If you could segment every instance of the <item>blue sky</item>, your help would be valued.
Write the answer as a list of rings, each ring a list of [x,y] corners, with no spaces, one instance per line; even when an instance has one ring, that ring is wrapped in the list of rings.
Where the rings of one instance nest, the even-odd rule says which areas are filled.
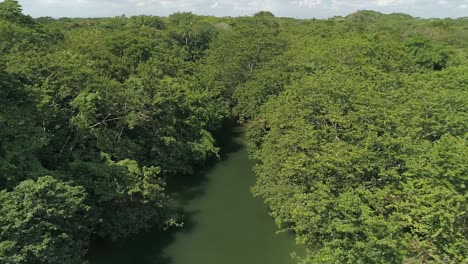
[[[385,13],[400,12],[423,18],[434,17],[457,17],[468,16],[468,0],[296,0],[292,1],[278,0],[256,0],[252,1],[242,0],[19,0],[23,7],[24,12],[34,17],[44,16],[61,17],[92,17],[126,15],[138,15],[142,14],[164,16],[179,11],[190,11],[197,14],[224,16],[238,16],[249,15],[262,10],[272,11],[276,16],[282,16],[302,18],[323,18],[338,15],[346,15],[357,10],[368,9],[379,11]]]

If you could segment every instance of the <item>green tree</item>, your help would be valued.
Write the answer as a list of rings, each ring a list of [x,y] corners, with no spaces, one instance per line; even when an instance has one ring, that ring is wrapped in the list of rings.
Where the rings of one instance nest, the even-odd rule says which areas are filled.
[[[36,177],[44,171],[36,156],[37,151],[47,144],[47,135],[43,130],[39,121],[40,116],[34,110],[35,100],[27,91],[24,85],[16,78],[0,69],[0,106],[0,128],[0,189],[6,188],[10,189],[23,180]]]
[[[67,183],[56,180],[50,176],[41,177],[36,181],[28,180],[21,183],[10,192],[4,191],[0,192],[0,261],[7,264],[46,263],[83,263],[83,258],[85,254],[90,234],[88,212],[90,208],[84,203],[86,195],[85,190],[81,187],[74,187]]]
[[[21,6],[18,1],[14,0],[5,0],[0,3],[0,18],[13,20],[23,16]]]
[[[454,83],[436,89],[424,82],[418,83],[419,77],[404,79],[402,75],[388,76],[386,72],[368,68],[358,74],[355,69],[343,67],[336,70],[329,70],[295,81],[276,97],[272,97],[262,108],[259,120],[250,132],[254,157],[259,160],[256,170],[259,177],[253,193],[263,197],[272,209],[272,214],[281,228],[294,230],[299,241],[307,246],[309,251],[300,263],[427,263],[462,262],[466,253],[466,202],[466,176],[464,154],[467,150],[465,129],[459,127],[467,121],[463,106],[456,98],[466,101],[465,91],[455,84],[462,76],[455,78]],[[428,73],[432,80],[437,82],[432,73]]]
[[[102,161],[76,161],[70,164],[69,179],[84,187],[89,194],[87,198],[87,203],[92,206],[93,212],[91,218],[93,222],[94,232],[97,236],[114,240],[124,238],[155,226],[164,227],[173,225],[176,221],[169,205],[170,200],[164,192],[165,184],[160,177],[160,168],[154,167],[140,167],[136,161],[126,160],[115,162],[111,161],[108,155],[102,153]]]
[[[269,17],[260,16],[252,18],[243,18],[235,21],[232,28],[227,30],[221,31],[216,39],[214,40],[206,57],[207,66],[204,72],[207,74],[211,84],[221,90],[226,98],[230,98],[238,85],[242,84],[254,75],[254,71],[278,55],[283,51],[284,43],[278,36],[280,29],[279,25]]]

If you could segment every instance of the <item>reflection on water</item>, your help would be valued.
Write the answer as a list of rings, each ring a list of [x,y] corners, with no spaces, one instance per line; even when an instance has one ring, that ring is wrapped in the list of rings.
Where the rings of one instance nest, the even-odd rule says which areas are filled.
[[[255,180],[252,170],[253,163],[248,158],[248,154],[243,144],[240,129],[235,129],[229,143],[224,145],[222,159],[206,171],[195,176],[186,176],[182,179],[174,179],[170,184],[174,189],[175,198],[184,210],[184,227],[164,232],[160,231],[152,231],[141,234],[128,241],[117,244],[102,244],[94,246],[89,258],[91,264],[131,264],[135,263],[148,264],[284,264],[295,263],[289,255],[296,250],[293,237],[287,234],[276,234],[276,228],[272,219],[268,214],[268,210],[261,200],[252,197],[249,188],[253,185]]]

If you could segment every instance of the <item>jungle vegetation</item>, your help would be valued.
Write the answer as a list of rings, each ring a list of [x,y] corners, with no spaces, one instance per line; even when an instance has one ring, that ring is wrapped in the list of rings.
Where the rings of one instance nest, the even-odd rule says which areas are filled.
[[[372,11],[361,11],[344,17],[304,20],[277,17],[266,11],[250,17],[222,18],[176,13],[167,17],[144,16],[103,18],[33,18],[23,14],[17,0],[6,0],[0,3],[0,264],[83,263],[91,241],[95,239],[120,240],[152,227],[166,228],[179,225],[179,220],[166,190],[168,178],[181,174],[191,175],[211,159],[216,159],[220,148],[213,135],[231,118],[249,122],[250,153],[256,164],[257,183],[252,192],[266,201],[279,228],[296,233],[296,241],[307,248],[307,254],[296,261],[303,263],[467,263],[468,249],[468,18],[450,19],[422,19],[403,14],[383,14]]]

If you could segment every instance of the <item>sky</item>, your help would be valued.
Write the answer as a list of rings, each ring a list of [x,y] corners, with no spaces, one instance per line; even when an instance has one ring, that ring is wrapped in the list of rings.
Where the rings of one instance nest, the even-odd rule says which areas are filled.
[[[251,15],[259,11],[269,11],[280,17],[311,18],[325,18],[340,15],[346,15],[359,10],[373,10],[385,13],[406,13],[416,17],[430,18],[461,17],[468,16],[468,0],[295,0],[291,1],[283,0],[255,0],[251,1],[245,0],[19,0],[23,7],[24,12],[34,17],[46,16],[57,17],[104,17],[124,15],[130,16],[135,15],[148,15],[165,16],[178,11],[189,11],[196,14],[222,16],[240,16]]]

